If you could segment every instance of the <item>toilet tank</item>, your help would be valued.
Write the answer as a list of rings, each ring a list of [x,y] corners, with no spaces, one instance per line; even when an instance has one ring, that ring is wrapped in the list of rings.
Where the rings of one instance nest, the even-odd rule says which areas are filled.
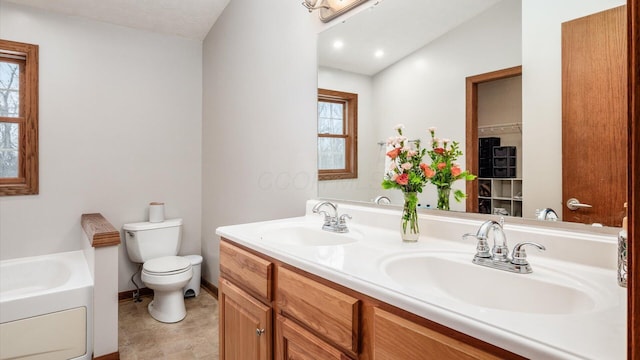
[[[126,245],[128,255],[131,261],[137,263],[143,263],[151,259],[166,256],[173,256],[178,254],[181,244],[181,239],[182,219],[169,219],[162,222],[155,223],[147,222],[132,223],[123,225]]]

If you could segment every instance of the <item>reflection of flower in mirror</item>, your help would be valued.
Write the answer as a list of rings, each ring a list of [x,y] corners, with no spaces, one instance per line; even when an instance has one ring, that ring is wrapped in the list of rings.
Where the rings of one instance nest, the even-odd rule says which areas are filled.
[[[431,136],[431,150],[427,151],[431,159],[430,171],[428,176],[431,183],[437,186],[439,193],[439,199],[438,208],[444,208],[448,209],[448,191],[450,191],[452,183],[462,179],[469,181],[474,180],[476,176],[467,171],[463,171],[461,167],[456,161],[463,153],[459,148],[459,142],[448,139],[440,139],[435,136],[436,128],[432,127],[428,129]],[[460,190],[454,190],[454,199],[459,202],[467,195]],[[447,199],[441,198],[440,191],[447,191]]]

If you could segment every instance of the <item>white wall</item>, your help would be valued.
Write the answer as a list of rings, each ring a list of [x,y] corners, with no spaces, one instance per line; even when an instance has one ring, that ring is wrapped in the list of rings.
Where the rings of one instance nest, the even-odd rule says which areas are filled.
[[[562,118],[561,45],[561,23],[607,9],[626,4],[624,0],[522,0],[522,18],[523,111],[523,179],[537,179],[537,181],[523,181],[523,214],[527,217],[534,216],[536,208],[552,207],[561,216],[563,206],[561,186],[548,186],[562,183],[562,169],[561,122]]]
[[[262,220],[304,215],[305,200],[317,195],[316,131],[316,91],[317,85],[316,36],[318,24],[309,17],[318,18],[316,13],[310,14],[296,1],[274,1],[232,0],[203,42],[203,92],[202,217],[202,230],[203,276],[216,285],[219,273],[219,238],[214,232],[218,226]]]
[[[368,76],[320,66],[318,70],[318,87],[327,89],[354,93],[358,94],[358,121],[357,128],[358,142],[357,146],[358,160],[358,179],[332,180],[318,181],[318,196],[341,199],[347,199],[371,202],[381,191],[381,180],[379,168],[384,166],[386,147],[376,144],[383,139],[374,141],[377,132],[377,125],[374,121],[372,90],[372,78]]]
[[[81,213],[101,212],[117,229],[127,222],[146,220],[146,205],[151,201],[165,201],[167,217],[183,217],[184,223],[182,254],[199,254],[201,240],[201,164],[202,46],[200,41],[160,35],[73,17],[52,14],[0,1],[0,38],[39,45],[40,95],[39,141],[40,147],[40,194],[34,196],[0,197],[0,259],[6,259],[82,249]],[[127,258],[124,242],[119,249],[118,277],[120,291],[134,288],[128,279],[136,268]]]
[[[461,149],[466,153],[464,148],[465,130],[465,77],[520,65],[521,61],[521,29],[520,19],[521,5],[520,1],[505,0],[493,6],[486,11],[379,73],[374,78],[374,119],[379,125],[379,132],[374,140],[360,139],[367,142],[378,141],[394,135],[393,127],[399,123],[405,124],[405,135],[410,139],[420,138],[427,146],[430,139],[427,129],[432,126],[437,127],[436,137],[452,139],[461,143]],[[430,204],[434,209],[437,203],[435,186],[427,186],[424,193],[420,197],[422,204]],[[393,199],[395,203],[400,204],[402,195],[399,191],[389,190],[384,193]],[[451,209],[464,211],[466,203],[451,201]],[[465,189],[465,182],[459,181],[453,184],[455,188]],[[464,156],[457,161],[464,166],[465,160]]]

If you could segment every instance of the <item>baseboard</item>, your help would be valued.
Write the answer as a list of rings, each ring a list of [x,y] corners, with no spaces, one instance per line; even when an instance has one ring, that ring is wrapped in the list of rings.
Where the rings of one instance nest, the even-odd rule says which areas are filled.
[[[94,360],[120,360],[119,352],[115,352],[110,354],[104,355],[97,357],[93,357]]]
[[[211,295],[218,299],[218,288],[214,285],[203,278],[201,278],[201,287],[208,291]],[[118,301],[124,301],[133,299],[133,295],[136,290],[127,290],[129,291],[118,292]],[[154,291],[146,287],[142,287],[144,288],[140,288],[140,296],[152,296]]]
[[[217,299],[218,299],[218,288],[214,285],[205,279],[203,278],[201,278],[201,287],[208,291],[210,293]]]

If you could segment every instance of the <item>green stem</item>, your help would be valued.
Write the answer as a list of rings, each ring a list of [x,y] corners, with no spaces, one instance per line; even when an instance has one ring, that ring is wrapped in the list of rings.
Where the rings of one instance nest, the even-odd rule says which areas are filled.
[[[450,198],[450,192],[451,190],[450,186],[438,186],[437,190],[438,194],[438,201],[437,208],[443,210],[449,210],[450,208],[449,204]]]
[[[417,208],[418,198],[416,192],[405,192],[404,194],[405,200],[403,209],[402,220],[402,230],[403,240],[408,241],[416,241],[419,236],[419,230]]]

